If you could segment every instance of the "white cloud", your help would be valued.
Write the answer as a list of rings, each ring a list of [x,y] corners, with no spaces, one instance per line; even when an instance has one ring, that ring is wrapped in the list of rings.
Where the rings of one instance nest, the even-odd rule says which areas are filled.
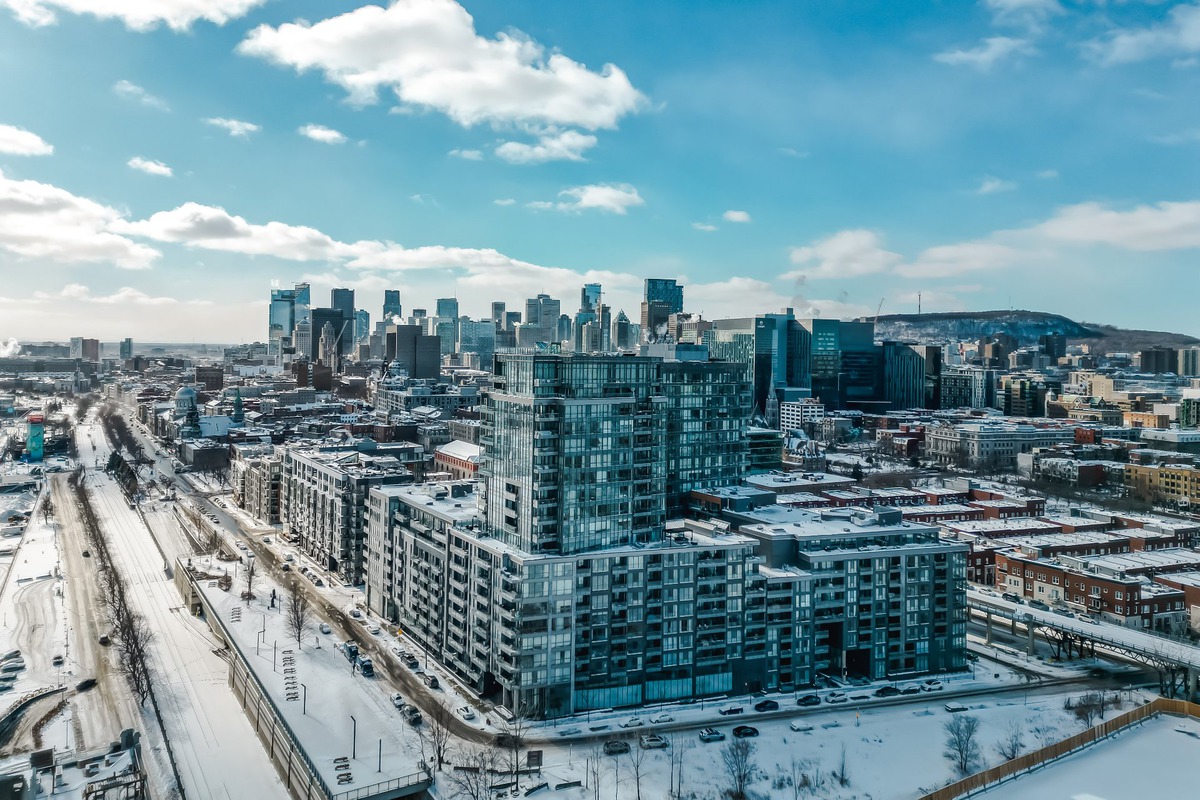
[[[800,268],[784,275],[784,279],[811,278],[845,278],[890,271],[903,261],[903,256],[885,249],[882,245],[882,238],[875,232],[864,229],[851,229],[838,232],[809,246],[793,248],[790,253],[790,260]]]
[[[1057,0],[984,0],[984,5],[992,12],[994,21],[1001,24],[1013,24],[1022,25],[1036,29],[1048,17],[1062,13],[1063,9]]]
[[[583,152],[597,144],[597,137],[571,130],[553,132],[540,136],[536,144],[529,144],[513,141],[504,142],[496,148],[495,154],[503,160],[517,164],[535,164],[558,160],[584,161]]]
[[[113,91],[119,96],[141,104],[142,105],[164,111],[168,111],[169,107],[164,100],[148,92],[144,88],[129,81],[123,79],[116,82],[113,87]]]
[[[318,70],[349,93],[351,101],[360,104],[376,102],[380,88],[392,89],[403,104],[440,111],[465,127],[483,123],[524,126],[567,126],[590,130],[615,128],[620,119],[644,106],[645,99],[619,67],[606,63],[597,73],[559,52],[547,50],[517,31],[504,32],[491,39],[477,35],[471,15],[454,0],[398,0],[385,9],[371,4],[314,24],[301,22],[255,28],[239,46],[237,51],[301,71]]]
[[[1046,180],[1059,178],[1059,172],[1055,169],[1044,169],[1035,173],[1037,178]]]
[[[1083,244],[1104,244],[1136,251],[1158,251],[1200,248],[1200,201],[1184,202],[1162,202],[1152,205],[1141,205],[1126,211],[1113,210],[1095,202],[1084,203],[1059,209],[1050,219],[1032,228],[1031,232],[1053,241]]]
[[[493,203],[498,206],[511,206],[516,203],[515,199],[511,198],[500,198],[493,200]]]
[[[456,149],[449,151],[449,155],[460,158],[465,160],[478,161],[483,159],[483,155],[482,151],[475,149]]]
[[[1200,128],[1175,132],[1174,133],[1150,137],[1152,142],[1165,145],[1176,145],[1189,144],[1200,142]]]
[[[1011,247],[992,241],[979,240],[927,248],[911,263],[899,265],[896,269],[897,274],[911,278],[943,278],[981,271],[993,270],[1013,265],[1022,257],[1021,252]]]
[[[706,223],[695,222],[692,223],[692,227],[697,230],[707,232],[712,232],[718,230],[718,227],[714,225]]]
[[[989,175],[984,177],[979,186],[976,188],[975,193],[981,195],[985,195],[1015,190],[1017,187],[1016,183]]]
[[[49,155],[53,153],[54,148],[37,135],[25,129],[0,123],[0,153],[15,155]]]
[[[334,260],[351,255],[348,246],[313,228],[270,222],[263,225],[251,224],[242,217],[230,214],[220,207],[206,206],[195,203],[187,203],[175,209],[156,213],[144,220],[117,222],[114,227],[118,232],[164,242],[177,243],[192,247],[251,255],[264,255],[299,261]]]
[[[126,238],[112,229],[123,220],[119,211],[52,185],[29,180],[23,181],[8,179],[0,171],[0,249],[32,260],[65,263],[110,262],[122,268],[147,269],[160,254],[154,249]]]
[[[955,66],[967,66],[983,71],[991,69],[995,64],[1012,56],[1029,50],[1028,41],[1021,39],[1000,36],[985,38],[977,47],[970,49],[953,49],[938,53],[933,56],[934,61]]]
[[[347,142],[347,137],[342,133],[334,129],[324,126],[316,124],[307,124],[299,128],[297,132],[301,135],[311,139],[315,141],[327,144],[341,144]]]
[[[744,224],[752,221],[749,213],[741,210],[727,210],[722,214],[722,218],[728,222]]]
[[[261,126],[249,122],[227,118],[216,117],[212,118],[206,118],[203,120],[206,124],[221,128],[225,130],[232,136],[246,138],[250,133],[255,133],[261,130]]]
[[[132,287],[122,287],[110,295],[94,296],[88,286],[77,283],[68,283],[57,295],[39,291],[34,293],[34,298],[38,300],[52,300],[63,298],[84,302],[108,305],[175,305],[179,303],[178,299],[161,296],[151,296],[142,291]]]
[[[266,0],[0,0],[0,7],[8,7],[21,22],[33,26],[46,26],[57,22],[56,10],[79,15],[89,15],[102,19],[116,19],[133,31],[147,31],[164,24],[175,31],[185,31],[198,20],[206,20],[219,25],[242,16],[255,7],[263,4]]]
[[[141,157],[133,157],[126,164],[131,168],[154,176],[169,177],[173,177],[173,171],[171,167],[159,161],[145,159]]]
[[[1185,58],[1200,52],[1200,4],[1180,4],[1170,9],[1165,21],[1144,28],[1118,28],[1104,37],[1094,40],[1088,44],[1088,51],[1100,62],[1110,65],[1142,61],[1157,57],[1180,56]]]
[[[628,184],[594,184],[569,188],[560,192],[558,196],[568,198],[557,202],[537,201],[526,204],[531,208],[542,210],[579,211],[594,209],[622,215],[626,214],[628,208],[644,205],[644,201],[639,194],[636,188]]]

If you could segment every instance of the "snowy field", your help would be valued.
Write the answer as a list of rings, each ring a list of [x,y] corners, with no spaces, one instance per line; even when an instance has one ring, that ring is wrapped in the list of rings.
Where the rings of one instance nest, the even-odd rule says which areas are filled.
[[[1195,765],[1200,758],[1200,721],[1194,719],[1160,716],[1108,740],[1090,747],[1045,768],[1010,781],[981,795],[989,800],[1028,800],[1032,798],[1061,798],[1065,800],[1120,800],[1143,797],[1196,797],[1197,790]]]

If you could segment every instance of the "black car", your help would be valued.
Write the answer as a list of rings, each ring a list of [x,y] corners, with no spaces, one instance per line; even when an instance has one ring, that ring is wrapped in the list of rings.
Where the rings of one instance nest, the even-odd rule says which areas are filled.
[[[629,753],[631,749],[629,743],[622,740],[610,740],[604,743],[603,750],[606,755],[617,755]]]
[[[884,698],[897,696],[901,694],[901,690],[894,686],[885,686],[876,690],[874,693],[876,697]]]
[[[757,737],[759,733],[758,729],[754,727],[746,725],[741,725],[734,728],[731,734],[736,738],[744,738]]]
[[[907,695],[920,694],[921,690],[919,685],[907,685],[900,689],[900,693],[903,695]]]
[[[759,702],[754,705],[754,710],[757,712],[764,712],[779,710],[779,703],[774,700],[765,699]]]
[[[802,707],[817,706],[821,705],[821,699],[819,695],[815,694],[807,694],[799,697],[797,700],[797,704]]]

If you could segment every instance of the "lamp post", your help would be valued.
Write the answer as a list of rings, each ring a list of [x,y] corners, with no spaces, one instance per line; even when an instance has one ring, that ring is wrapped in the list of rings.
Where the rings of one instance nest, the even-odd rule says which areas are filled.
[[[303,691],[302,708],[302,715],[306,715],[307,686],[303,683],[300,683]]]
[[[349,716],[352,721],[353,728],[352,733],[352,759],[356,757],[356,745],[357,723],[355,717],[352,715]]]

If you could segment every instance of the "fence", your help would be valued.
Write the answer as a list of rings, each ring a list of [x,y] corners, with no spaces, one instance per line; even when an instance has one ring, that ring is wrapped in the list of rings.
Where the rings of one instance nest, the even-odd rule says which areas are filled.
[[[1160,698],[1112,718],[1071,737],[1023,755],[992,768],[969,776],[923,796],[920,800],[957,800],[1068,755],[1105,739],[1123,730],[1160,714],[1170,714],[1200,718],[1200,705],[1184,701]]]

